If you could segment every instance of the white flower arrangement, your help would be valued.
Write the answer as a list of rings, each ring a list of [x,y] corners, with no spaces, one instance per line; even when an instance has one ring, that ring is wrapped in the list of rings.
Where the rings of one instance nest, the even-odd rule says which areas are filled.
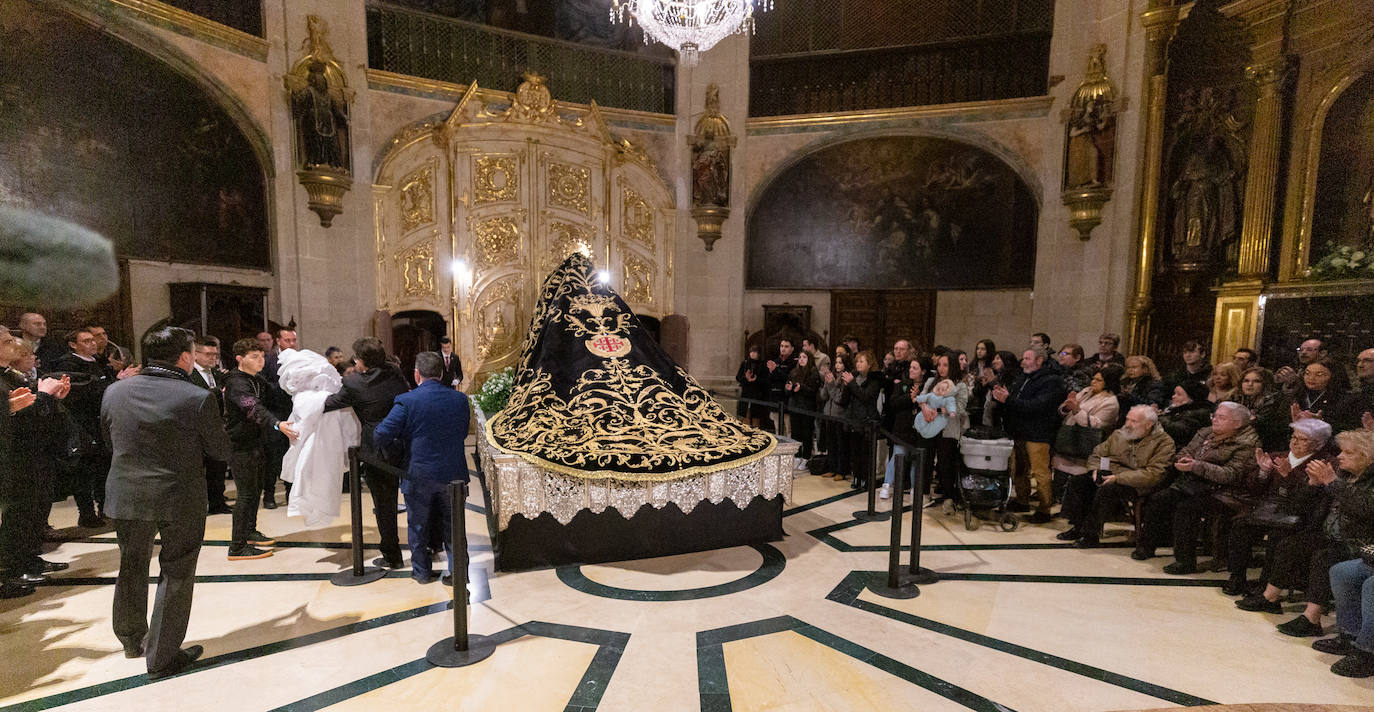
[[[1374,278],[1374,255],[1361,249],[1346,245],[1335,248],[1315,264],[1304,271],[1304,277],[1317,281],[1323,281],[1347,279],[1363,279]]]

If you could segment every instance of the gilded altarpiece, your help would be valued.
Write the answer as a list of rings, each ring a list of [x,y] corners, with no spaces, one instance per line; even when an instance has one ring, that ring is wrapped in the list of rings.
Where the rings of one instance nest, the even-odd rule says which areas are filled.
[[[514,94],[470,86],[449,116],[411,126],[397,133],[381,163],[375,186],[378,308],[387,311],[431,310],[445,316],[464,364],[480,377],[466,382],[475,386],[484,374],[513,364],[519,353],[541,281],[570,254],[578,251],[590,257],[637,313],[661,318],[671,312],[672,280],[673,197],[649,159],[635,146],[612,135],[595,104],[586,106],[554,102],[542,76],[527,75]]]

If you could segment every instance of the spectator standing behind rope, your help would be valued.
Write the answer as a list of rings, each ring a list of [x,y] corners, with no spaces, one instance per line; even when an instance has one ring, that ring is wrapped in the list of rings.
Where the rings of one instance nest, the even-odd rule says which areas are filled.
[[[797,364],[784,387],[787,394],[789,407],[812,411],[816,410],[821,383],[821,374],[812,362],[810,353],[803,351],[798,355]],[[814,416],[790,413],[791,437],[801,443],[798,455],[800,460],[799,467],[805,467],[805,462],[811,458],[813,450],[814,434]]]
[[[845,411],[842,396],[844,385],[843,374],[850,370],[847,356],[837,354],[832,362],[833,370],[822,371],[822,387],[820,393],[820,401],[823,407],[823,414],[836,417],[844,417]],[[822,445],[827,455],[827,478],[839,480],[843,479],[849,467],[848,461],[844,459],[847,451],[843,443],[845,428],[837,422],[827,420],[822,423]]]
[[[1016,503],[1020,511],[1028,511],[1031,486],[1030,475],[1036,480],[1038,504],[1035,513],[1027,519],[1032,523],[1048,523],[1052,518],[1052,474],[1050,468],[1050,447],[1059,427],[1058,407],[1066,395],[1063,377],[1047,368],[1048,355],[1042,348],[1034,347],[1024,350],[1020,363],[1024,376],[1010,389],[1000,385],[993,389],[993,398],[1006,408],[1005,425],[1008,436],[1014,439]]]
[[[870,459],[872,453],[864,452],[870,445],[865,436],[863,424],[870,423],[875,426],[879,423],[878,401],[884,386],[881,375],[874,370],[877,365],[872,351],[862,350],[855,358],[854,371],[846,371],[841,375],[844,385],[840,395],[840,402],[845,408],[845,417],[855,425],[846,425],[846,431],[842,441],[845,451],[844,459],[849,465],[848,475],[853,477],[852,487],[857,489],[866,485],[874,464]]]
[[[936,365],[937,379],[951,379],[955,384],[953,395],[955,408],[955,413],[938,412],[922,403],[918,417],[933,423],[932,416],[947,415],[947,421],[943,430],[934,440],[935,469],[939,485],[940,495],[938,502],[932,502],[930,506],[953,500],[958,490],[957,486],[960,461],[958,451],[958,442],[964,431],[970,427],[970,417],[967,411],[968,404],[972,399],[961,365],[961,357],[966,356],[961,350],[951,350],[937,359]]]

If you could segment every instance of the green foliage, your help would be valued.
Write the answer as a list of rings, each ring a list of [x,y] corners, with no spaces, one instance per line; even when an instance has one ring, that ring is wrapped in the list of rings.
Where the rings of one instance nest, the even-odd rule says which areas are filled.
[[[508,367],[501,371],[490,375],[483,384],[473,399],[488,418],[494,415],[504,408],[513,391],[515,379],[515,371],[513,367]]]
[[[1367,251],[1349,246],[1342,246],[1333,250],[1305,271],[1305,276],[1311,280],[1320,281],[1351,279],[1367,279],[1374,278],[1374,251]]]

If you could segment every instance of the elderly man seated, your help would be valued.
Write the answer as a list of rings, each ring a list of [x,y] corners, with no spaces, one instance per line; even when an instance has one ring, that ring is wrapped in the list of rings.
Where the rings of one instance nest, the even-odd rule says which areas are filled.
[[[1257,449],[1255,455],[1258,467],[1253,482],[1243,496],[1222,496],[1222,503],[1236,513],[1227,542],[1227,562],[1230,578],[1222,590],[1228,595],[1244,595],[1250,591],[1246,576],[1254,546],[1267,537],[1270,541],[1297,532],[1308,532],[1320,526],[1324,513],[1323,488],[1309,481],[1308,466],[1314,462],[1333,459],[1327,447],[1333,434],[1330,425],[1318,419],[1303,419],[1291,424],[1292,432],[1288,450],[1270,453]],[[1266,581],[1271,578],[1267,569],[1260,580]]]
[[[1127,503],[1147,494],[1159,485],[1167,468],[1172,462],[1175,447],[1172,440],[1159,424],[1157,412],[1150,405],[1139,405],[1130,409],[1123,426],[1094,448],[1087,461],[1088,475],[1070,477],[1062,511],[1066,512],[1072,527],[1056,536],[1061,540],[1075,540],[1078,548],[1098,547],[1104,521]]]
[[[1259,444],[1248,409],[1232,401],[1219,403],[1211,418],[1212,426],[1201,429],[1179,452],[1172,468],[1178,473],[1169,486],[1149,497],[1143,505],[1142,518],[1143,531],[1138,533],[1136,547],[1131,556],[1139,561],[1155,556],[1155,548],[1165,542],[1171,525],[1175,561],[1163,568],[1165,573],[1178,575],[1195,573],[1197,540],[1204,515],[1216,504],[1212,494],[1243,484],[1257,467],[1254,453]]]

